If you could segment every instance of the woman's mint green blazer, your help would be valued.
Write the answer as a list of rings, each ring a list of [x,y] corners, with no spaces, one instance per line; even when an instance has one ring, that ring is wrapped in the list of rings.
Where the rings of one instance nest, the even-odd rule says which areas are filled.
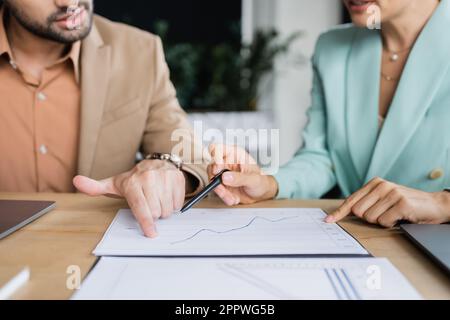
[[[314,79],[312,94],[312,105],[308,113],[309,121],[304,133],[304,145],[287,165],[283,166],[275,176],[279,184],[278,198],[320,198],[337,184],[346,198],[376,176],[401,185],[430,192],[442,191],[450,186],[450,0],[443,0],[421,34],[412,50],[401,78],[388,115],[380,131],[378,123],[382,44],[380,31],[346,25],[323,34],[318,41],[313,59]]]

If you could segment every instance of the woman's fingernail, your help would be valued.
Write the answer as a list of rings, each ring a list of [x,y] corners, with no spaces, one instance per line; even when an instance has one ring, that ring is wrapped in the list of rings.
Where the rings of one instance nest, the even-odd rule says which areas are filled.
[[[337,220],[332,216],[330,215],[326,217],[325,222],[329,223],[333,223]]]
[[[233,180],[233,175],[230,173],[225,173],[222,177],[223,181],[226,182],[232,182]]]

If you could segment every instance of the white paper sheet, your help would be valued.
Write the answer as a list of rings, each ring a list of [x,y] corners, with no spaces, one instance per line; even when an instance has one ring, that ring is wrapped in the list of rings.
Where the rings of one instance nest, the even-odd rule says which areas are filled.
[[[149,239],[144,236],[138,224],[129,210],[121,210],[114,220],[94,252],[98,256],[253,256],[276,255],[368,255],[367,251],[353,238],[336,224],[328,224],[323,221],[326,215],[321,209],[312,209],[285,208],[281,209],[194,209],[183,215],[177,215],[165,220],[157,221],[158,239]]]
[[[366,258],[226,258],[169,258],[103,257],[89,275],[73,298],[86,300],[97,299],[176,300],[285,300],[318,299],[337,300],[420,299],[420,296],[401,274],[386,259]]]

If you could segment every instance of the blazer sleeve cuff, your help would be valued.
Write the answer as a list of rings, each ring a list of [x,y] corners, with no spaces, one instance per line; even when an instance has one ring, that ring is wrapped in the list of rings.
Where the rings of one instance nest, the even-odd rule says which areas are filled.
[[[190,198],[194,196],[202,190],[206,185],[208,180],[206,172],[206,165],[183,165],[182,170],[192,176],[198,181],[196,190],[194,192],[188,193],[186,194],[186,198]]]
[[[277,200],[286,199],[290,199],[294,198],[294,195],[299,192],[299,187],[292,178],[292,169],[282,168],[280,168],[277,174],[273,175],[278,184],[278,193],[276,197]]]

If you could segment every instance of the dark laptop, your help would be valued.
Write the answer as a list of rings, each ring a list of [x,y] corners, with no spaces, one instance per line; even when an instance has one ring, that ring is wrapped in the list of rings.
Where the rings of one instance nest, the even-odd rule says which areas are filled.
[[[450,225],[424,225],[406,224],[401,226],[401,228],[409,238],[432,258],[446,271],[450,274]]]
[[[4,200],[0,200],[0,239],[4,238],[42,216],[51,210],[55,207],[55,202],[45,201],[26,201]]]

